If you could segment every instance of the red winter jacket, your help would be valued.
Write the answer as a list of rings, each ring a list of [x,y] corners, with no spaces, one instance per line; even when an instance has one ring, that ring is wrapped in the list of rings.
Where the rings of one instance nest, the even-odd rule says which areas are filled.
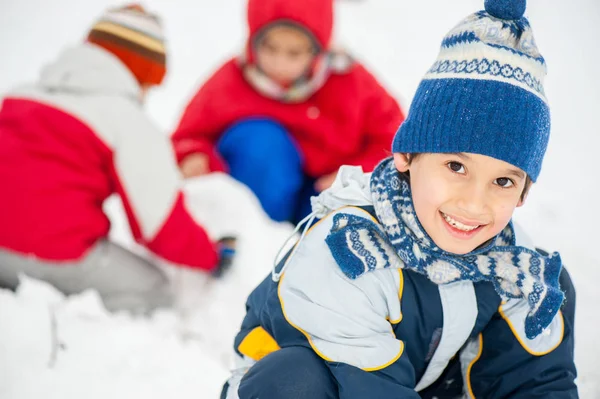
[[[64,52],[57,62],[46,69],[37,84],[15,90],[3,100],[0,111],[0,180],[3,192],[0,196],[0,248],[53,261],[69,261],[81,259],[98,241],[107,238],[109,222],[102,209],[104,200],[113,193],[118,193],[123,201],[132,232],[137,241],[162,258],[177,264],[208,270],[216,267],[217,253],[207,234],[186,209],[178,171],[168,139],[155,128],[145,115],[138,100],[139,86],[134,77],[116,57],[97,46],[86,44]]]
[[[230,60],[217,71],[201,88],[188,105],[178,127],[172,137],[179,162],[189,154],[199,152],[209,155],[211,170],[223,170],[224,166],[215,150],[215,145],[224,131],[235,122],[251,117],[269,117],[284,125],[298,144],[305,161],[304,170],[309,176],[318,177],[335,171],[343,164],[360,165],[369,172],[388,152],[394,135],[404,116],[398,104],[362,65],[355,63],[347,73],[331,75],[322,88],[306,101],[294,104],[283,103],[266,97],[256,92],[245,79],[236,60]],[[308,0],[298,1],[276,0],[248,0],[248,19],[251,39],[265,26],[277,20],[291,20],[309,29],[325,49],[329,46],[332,24],[331,0]]]

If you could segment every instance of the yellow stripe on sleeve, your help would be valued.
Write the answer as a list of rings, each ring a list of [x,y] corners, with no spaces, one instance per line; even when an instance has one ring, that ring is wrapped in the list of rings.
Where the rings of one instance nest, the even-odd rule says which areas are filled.
[[[252,359],[258,361],[269,354],[280,349],[280,347],[272,336],[260,326],[253,329],[242,341],[238,347],[239,352]]]

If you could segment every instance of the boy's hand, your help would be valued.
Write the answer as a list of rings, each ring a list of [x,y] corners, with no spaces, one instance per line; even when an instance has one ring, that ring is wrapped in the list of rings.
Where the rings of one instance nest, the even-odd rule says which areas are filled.
[[[335,180],[337,176],[337,171],[330,174],[323,176],[316,180],[315,185],[314,184],[315,188],[318,192],[321,192],[325,190],[331,186]]]
[[[209,165],[209,159],[207,155],[200,153],[194,153],[185,157],[182,161],[180,165],[181,171],[184,178],[189,178],[199,176],[206,174],[210,172]]]
[[[219,261],[216,269],[213,270],[212,275],[218,278],[222,276],[230,268],[233,263],[236,252],[236,237],[226,236],[217,241],[217,248],[219,256]]]

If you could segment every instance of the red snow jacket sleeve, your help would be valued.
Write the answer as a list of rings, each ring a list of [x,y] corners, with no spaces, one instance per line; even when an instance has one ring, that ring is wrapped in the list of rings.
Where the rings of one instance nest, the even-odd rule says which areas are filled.
[[[128,112],[130,128],[116,139],[111,149],[113,158],[111,174],[116,191],[122,198],[133,234],[137,241],[158,255],[171,262],[205,270],[213,270],[216,266],[218,259],[216,248],[207,233],[186,208],[185,198],[180,186],[181,182],[168,139],[157,130],[141,111],[130,105]],[[141,151],[140,143],[144,143]],[[122,110],[127,105],[123,103]]]
[[[388,155],[394,135],[404,116],[397,102],[363,66],[357,62],[348,73],[332,75],[324,86],[310,98],[300,103],[283,103],[260,95],[245,80],[236,60],[230,60],[219,69],[200,89],[187,106],[180,123],[171,137],[179,163],[191,153],[201,152],[209,156],[211,171],[224,170],[225,166],[214,148],[221,136],[231,125],[248,118],[259,117],[270,118],[282,124],[296,142],[303,157],[305,173],[312,177],[319,177],[337,170],[342,164],[362,165],[365,171],[371,171],[378,162]]]
[[[19,234],[12,234],[8,230],[0,231],[0,245],[22,252],[35,254],[45,259],[68,260],[80,257],[99,240],[105,239],[108,231],[108,221],[102,210],[103,201],[114,191],[121,197],[134,238],[161,258],[179,265],[213,271],[218,261],[216,247],[204,229],[186,208],[184,195],[181,190],[181,180],[168,138],[156,129],[138,104],[129,97],[109,96],[82,96],[42,90],[34,87],[20,90],[4,101],[0,115],[1,159],[0,174],[12,194],[4,199],[0,219],[15,230],[20,223],[30,228]]]
[[[362,149],[359,154],[349,161],[350,164],[362,166],[365,172],[372,171],[377,164],[384,158],[390,155],[391,144],[394,136],[398,128],[405,118],[405,116],[398,103],[376,79],[373,75],[362,66],[358,66],[363,82],[365,92],[364,103],[365,114],[364,115],[362,129],[363,132]]]
[[[219,88],[215,86],[215,82],[219,82],[226,73],[226,64],[209,79],[197,92],[187,106],[178,126],[171,137],[178,163],[182,162],[184,158],[193,153],[201,153],[209,156],[209,167],[211,171],[225,171],[226,167],[216,150],[215,145],[222,131],[220,130],[211,128],[212,123],[218,115],[213,115],[214,110],[211,108],[210,100]]]

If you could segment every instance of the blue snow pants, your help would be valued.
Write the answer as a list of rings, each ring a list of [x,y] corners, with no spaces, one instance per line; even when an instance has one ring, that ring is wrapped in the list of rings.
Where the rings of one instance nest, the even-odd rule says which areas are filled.
[[[335,399],[339,397],[337,384],[324,362],[312,349],[298,346],[283,348],[268,355],[250,368],[241,381],[238,393],[240,399]],[[227,384],[220,399],[226,399]]]
[[[303,161],[299,150],[287,131],[281,124],[269,119],[247,119],[233,125],[225,131],[217,146],[218,151],[224,159],[229,167],[230,175],[250,188],[257,197],[266,213],[275,221],[287,221],[296,222],[310,212],[310,197],[317,194],[314,188],[314,179],[305,176],[302,166]]]

